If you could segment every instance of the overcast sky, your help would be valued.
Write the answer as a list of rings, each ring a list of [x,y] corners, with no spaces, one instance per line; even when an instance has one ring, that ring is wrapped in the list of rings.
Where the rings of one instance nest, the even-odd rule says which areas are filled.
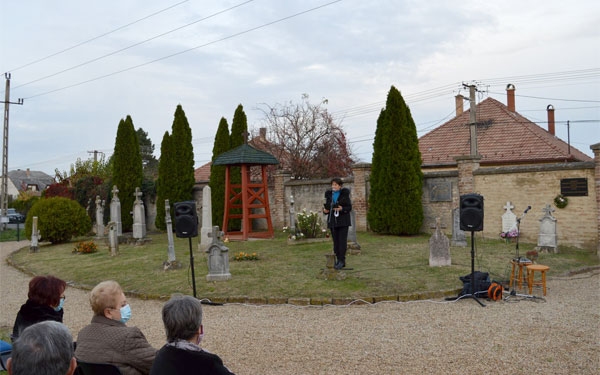
[[[567,124],[569,120],[570,144],[592,157],[590,145],[600,141],[600,1],[554,1],[410,1],[308,0],[202,1],[198,0],[56,1],[0,1],[0,73],[11,72],[10,101],[25,100],[23,105],[10,105],[8,170],[31,168],[53,175],[56,168],[65,172],[78,158],[89,159],[93,150],[112,155],[118,122],[130,114],[136,127],[148,132],[158,155],[164,132],[170,131],[176,106],[181,103],[192,129],[196,168],[210,161],[213,141],[220,118],[225,116],[230,126],[237,104],[243,104],[250,130],[261,126],[260,105],[301,101],[302,94],[308,94],[313,104],[328,99],[327,109],[341,122],[358,161],[370,162],[376,120],[392,84],[398,88],[409,106],[420,137],[455,116],[454,95],[468,95],[462,84],[478,83],[478,102],[490,96],[506,104],[506,84],[516,86],[516,111],[547,129],[546,107],[551,103],[555,109],[556,135],[567,142]],[[3,79],[0,92],[5,96]]]

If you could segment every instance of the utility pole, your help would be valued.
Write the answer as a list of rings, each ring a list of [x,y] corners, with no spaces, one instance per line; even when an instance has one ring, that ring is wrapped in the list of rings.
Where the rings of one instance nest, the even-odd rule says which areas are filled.
[[[17,102],[10,102],[10,80],[11,76],[10,73],[5,73],[6,82],[4,106],[4,123],[2,157],[2,176],[0,196],[0,230],[4,229],[4,224],[9,221],[7,216],[8,196],[7,192],[8,186],[8,142],[9,118],[9,108],[10,104],[14,104],[23,105],[23,99],[19,98]]]
[[[94,157],[94,162],[97,162],[97,156],[99,153],[104,154],[103,152],[96,150],[92,150],[94,151],[86,151],[91,154],[93,153]]]
[[[470,156],[477,156],[478,151],[477,144],[477,130],[476,109],[475,94],[476,90],[476,85],[473,84],[469,85],[463,84],[463,86],[469,88],[470,114],[470,124],[469,122],[470,130]]]

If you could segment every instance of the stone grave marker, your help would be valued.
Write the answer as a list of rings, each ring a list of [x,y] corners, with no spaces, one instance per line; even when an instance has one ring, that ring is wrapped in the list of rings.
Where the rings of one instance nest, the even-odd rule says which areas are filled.
[[[510,201],[507,201],[506,205],[504,206],[505,212],[502,216],[502,232],[506,233],[517,229],[517,218],[515,214],[514,214],[512,210],[514,207],[511,203]]]
[[[212,242],[206,251],[208,254],[208,273],[206,277],[206,281],[223,281],[231,279],[231,275],[229,271],[229,258],[228,254],[229,248],[225,246],[221,239],[224,233],[220,231],[218,226],[213,226],[213,231],[209,234],[212,239]]]
[[[557,241],[557,231],[556,227],[557,223],[557,219],[551,213],[555,211],[550,204],[546,204],[546,206],[542,210],[544,213],[543,217],[539,220],[540,222],[540,230],[538,238],[538,242],[537,246],[538,250],[546,250],[550,252],[556,253],[558,252]]]
[[[168,247],[167,251],[168,255],[168,260],[163,263],[163,270],[177,269],[181,268],[181,263],[176,260],[176,256],[174,246],[173,230],[172,225],[172,220],[170,212],[170,206],[169,201],[167,198],[165,201],[165,216],[166,228],[168,239]]]
[[[96,236],[97,238],[101,238],[104,236],[104,232],[105,228],[103,221],[104,215],[104,201],[100,199],[100,198],[99,194],[98,196],[97,194],[95,202],[96,206]]]
[[[119,190],[118,190],[116,185],[114,185],[112,191],[112,197],[110,205],[110,221],[115,223],[116,227],[117,236],[122,236],[122,227],[121,208],[121,204],[118,195]]]
[[[117,256],[119,253],[119,237],[117,227],[117,223],[112,221],[107,224],[108,230],[108,239],[110,255],[113,256]]]
[[[451,266],[450,249],[450,241],[441,229],[440,219],[438,216],[436,219],[436,227],[435,231],[429,240],[430,253],[429,260],[429,266]]]
[[[139,187],[136,187],[134,194],[135,198],[133,210],[133,238],[139,240],[146,238],[145,210],[143,202],[141,199],[142,193]]]
[[[458,246],[465,247],[467,246],[466,235],[464,231],[460,227],[460,208],[456,208],[452,210],[453,227],[452,225],[452,238],[451,242],[453,246]]]
[[[38,217],[34,216],[32,220],[32,234],[30,244],[30,252],[34,253],[39,251],[38,245],[38,241],[40,240],[39,230],[37,228],[38,221]]]
[[[212,231],[212,212],[211,189],[208,185],[203,188],[202,199],[202,224],[200,236],[200,247],[202,250],[206,249],[210,246],[211,242],[210,235]]]

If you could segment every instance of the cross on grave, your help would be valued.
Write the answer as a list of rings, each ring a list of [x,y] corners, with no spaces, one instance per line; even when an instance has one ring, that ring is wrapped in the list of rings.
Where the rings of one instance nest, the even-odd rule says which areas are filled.
[[[546,205],[542,210],[544,212],[544,216],[548,216],[552,217],[552,212],[553,212],[556,210],[550,206],[552,205],[546,204]]]
[[[143,194],[140,189],[139,187],[136,187],[134,194],[135,198],[135,201],[139,203],[140,201],[141,203],[141,198]]]
[[[210,233],[208,233],[208,237],[212,238],[211,244],[217,244],[218,242],[224,234],[224,232],[219,230],[219,227],[217,226],[213,226],[212,228],[212,232]]]
[[[514,207],[509,200],[506,204],[503,208],[507,211],[511,211]]]

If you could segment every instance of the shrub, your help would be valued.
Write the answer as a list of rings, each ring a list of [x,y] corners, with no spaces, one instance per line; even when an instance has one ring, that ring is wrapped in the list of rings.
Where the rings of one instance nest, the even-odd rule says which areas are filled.
[[[81,241],[83,242],[78,242],[76,246],[75,245],[74,250],[73,252],[78,253],[93,253],[97,251],[97,245],[92,241]]]
[[[60,197],[52,197],[54,198],[42,199],[34,204],[28,214],[25,225],[25,229],[28,239],[31,239],[33,216],[38,217],[38,228],[42,241],[48,241],[54,244],[69,241],[72,237],[84,235],[91,230],[91,221],[84,208],[75,201]]]
[[[305,209],[301,210],[303,211],[297,214],[297,218],[298,226],[297,230],[299,231],[298,235],[305,238],[315,238],[322,237],[324,233],[321,227],[322,223],[321,214],[317,212],[310,211],[308,214]]]
[[[249,254],[250,253],[240,252],[238,253],[236,253],[234,257],[234,260],[238,261],[251,260],[259,260],[258,255],[256,252]]]

